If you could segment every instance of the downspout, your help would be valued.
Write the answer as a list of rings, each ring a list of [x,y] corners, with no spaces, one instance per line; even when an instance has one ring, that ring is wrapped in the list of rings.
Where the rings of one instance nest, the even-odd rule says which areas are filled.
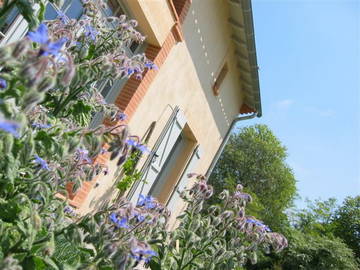
[[[222,153],[225,147],[236,124],[240,121],[251,119],[256,117],[258,114],[259,113],[255,112],[250,115],[242,116],[240,115],[233,119],[233,120],[227,132],[224,137],[222,142],[217,151],[205,175],[207,179],[209,178],[212,172]]]

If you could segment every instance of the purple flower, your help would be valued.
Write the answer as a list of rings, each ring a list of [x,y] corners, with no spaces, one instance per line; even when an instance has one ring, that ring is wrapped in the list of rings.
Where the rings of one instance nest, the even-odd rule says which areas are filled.
[[[7,81],[1,78],[0,79],[0,89],[5,89],[7,86]]]
[[[88,150],[81,148],[77,148],[76,151],[76,156],[77,160],[79,160],[81,162],[86,161],[84,162],[92,163],[92,160],[89,158],[88,153],[89,153]]]
[[[85,25],[85,36],[90,38],[90,39],[94,41],[96,40],[96,36],[98,35],[98,31],[96,31],[93,27],[89,25]]]
[[[145,63],[145,67],[147,67],[149,69],[153,69],[157,70],[158,69],[157,65],[150,61],[149,61]]]
[[[125,113],[121,112],[120,112],[117,117],[119,119],[117,120],[123,121],[127,119],[127,115]]]
[[[76,214],[73,208],[72,207],[67,205],[68,206],[65,206],[63,210],[64,212],[65,213],[71,215],[75,215]]]
[[[137,146],[137,142],[133,140],[129,139],[127,141],[126,139],[126,144],[128,144],[128,145],[136,147]]]
[[[29,32],[27,36],[28,36],[28,38],[34,42],[41,44],[41,48],[39,54],[39,56],[43,56],[52,55],[56,56],[58,55],[61,48],[68,40],[67,38],[62,38],[58,40],[55,42],[50,42],[48,34],[48,29],[46,25],[44,24],[40,24],[37,30],[33,32]]]
[[[147,209],[152,209],[156,207],[157,205],[157,204],[155,200],[152,196],[149,195],[145,196],[141,194],[140,195],[138,201],[137,206],[143,206]]]
[[[37,155],[35,155],[35,163],[37,163],[42,169],[47,170],[49,171],[50,169],[46,161],[41,158]]]
[[[124,217],[123,217],[120,219],[118,219],[115,213],[112,213],[110,216],[110,220],[119,228],[129,228],[128,222],[126,218]]]
[[[260,227],[265,230],[265,231],[270,232],[271,230],[268,226],[261,222],[257,220],[249,218],[249,219],[246,220],[247,223],[252,223],[259,227]]]
[[[136,148],[143,153],[147,152],[148,154],[150,152],[145,145],[142,145],[138,144]]]
[[[136,214],[135,217],[137,218],[138,222],[143,222],[145,220],[145,216],[140,214]]]
[[[20,124],[11,121],[5,120],[0,119],[0,130],[2,130],[13,135],[13,136],[17,138],[19,137],[19,133],[18,133],[17,129],[20,128]]]
[[[127,74],[130,75],[134,73],[134,70],[130,68],[127,70]]]
[[[127,141],[126,139],[126,144],[127,144],[134,147],[140,151],[144,153],[145,152],[146,152],[150,153],[150,149],[149,151],[146,146],[139,143],[133,140],[129,139]]]
[[[157,253],[149,248],[147,247],[136,247],[131,249],[131,253],[130,256],[136,260],[139,261],[141,261],[143,258],[146,263],[147,263],[151,260],[153,256],[157,256]]]
[[[43,129],[51,128],[53,126],[49,124],[34,123],[33,122],[32,127],[36,128]]]

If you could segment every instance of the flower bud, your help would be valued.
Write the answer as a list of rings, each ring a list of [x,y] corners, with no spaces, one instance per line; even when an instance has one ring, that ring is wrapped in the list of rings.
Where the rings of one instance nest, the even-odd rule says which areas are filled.
[[[25,112],[27,112],[31,110],[34,106],[43,100],[44,96],[44,94],[40,92],[36,91],[31,91],[26,94],[25,95],[23,101],[23,107]]]
[[[40,229],[42,225],[42,221],[40,217],[36,212],[34,215],[33,213],[32,219],[34,228],[37,230],[39,230]]]
[[[4,62],[8,60],[11,56],[11,48],[9,46],[5,46],[5,47],[0,48],[0,62]]]
[[[233,216],[234,216],[234,213],[232,211],[228,210],[226,211],[225,211],[221,214],[220,218],[223,220],[227,220]]]
[[[132,27],[136,27],[138,24],[139,23],[135,20],[130,20],[129,23]]]
[[[126,15],[120,15],[119,18],[119,22],[122,23],[126,20]]]
[[[16,58],[18,58],[22,56],[27,52],[29,45],[29,43],[27,39],[20,40],[22,41],[17,42],[12,52],[12,56]]]
[[[212,220],[214,221],[212,222],[214,226],[217,226],[222,223],[222,219],[220,217],[216,217]]]
[[[46,77],[39,83],[38,87],[38,91],[41,92],[46,92],[55,85],[55,79],[53,77],[49,76],[47,77]]]

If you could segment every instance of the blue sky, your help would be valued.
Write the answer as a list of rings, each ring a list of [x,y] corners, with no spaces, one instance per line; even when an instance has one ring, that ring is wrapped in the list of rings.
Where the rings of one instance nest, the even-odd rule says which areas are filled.
[[[270,1],[253,0],[253,9],[261,92],[262,97],[263,117],[259,119],[241,123],[240,125],[259,123],[267,124],[288,149],[288,163],[293,169],[298,182],[299,196],[310,199],[336,197],[340,202],[348,195],[360,195],[360,134],[359,130],[360,114],[359,107],[360,77],[360,6],[359,1],[344,0],[332,1]],[[296,205],[303,207],[305,202],[298,200]]]

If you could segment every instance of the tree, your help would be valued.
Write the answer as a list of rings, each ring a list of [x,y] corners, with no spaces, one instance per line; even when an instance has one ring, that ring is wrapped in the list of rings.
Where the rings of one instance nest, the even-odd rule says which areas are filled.
[[[356,229],[359,220],[356,212],[359,208],[356,202],[356,198],[347,198],[342,206],[337,206],[336,201],[333,197],[325,201],[317,200],[308,202],[307,208],[296,211],[288,217],[291,219],[291,226],[286,229],[283,233],[289,241],[289,246],[283,253],[266,255],[264,254],[259,254],[259,264],[252,266],[248,266],[248,269],[282,269],[286,270],[301,269],[318,270],[327,269],[358,269],[358,267],[352,244],[357,244],[356,239],[357,234]]]
[[[336,212],[333,220],[334,228],[334,234],[339,237],[343,239],[346,244],[353,250],[357,258],[360,258],[360,196],[353,197],[347,197],[343,203],[343,205],[338,208]]]
[[[238,133],[231,135],[230,139],[209,180],[214,187],[217,194],[224,186],[231,190],[235,188],[238,183],[244,185],[246,191],[252,195],[256,192],[258,199],[258,207],[249,210],[257,212],[264,221],[276,230],[280,230],[282,225],[286,223],[287,219],[284,210],[291,206],[296,193],[295,178],[292,171],[287,164],[285,160],[287,156],[286,149],[266,125],[256,125],[247,127],[241,129]]]
[[[305,233],[312,234],[327,236],[332,236],[334,229],[334,225],[333,220],[335,217],[335,213],[337,209],[336,198],[330,198],[324,201],[318,200],[313,201],[307,200],[307,208],[299,210],[292,216],[293,221],[292,221],[295,228]]]
[[[357,264],[351,249],[344,243],[339,238],[335,238],[300,232],[301,231],[292,230],[288,236],[289,238],[289,247],[281,256],[280,264],[283,270],[289,270],[303,269],[314,270],[325,270],[338,269],[336,270],[345,269],[352,270],[357,268]]]

